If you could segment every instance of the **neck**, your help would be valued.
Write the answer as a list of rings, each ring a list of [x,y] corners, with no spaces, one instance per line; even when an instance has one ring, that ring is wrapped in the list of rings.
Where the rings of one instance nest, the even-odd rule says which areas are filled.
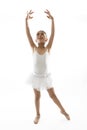
[[[44,48],[44,43],[42,44],[43,43],[39,44],[38,43],[38,48]]]

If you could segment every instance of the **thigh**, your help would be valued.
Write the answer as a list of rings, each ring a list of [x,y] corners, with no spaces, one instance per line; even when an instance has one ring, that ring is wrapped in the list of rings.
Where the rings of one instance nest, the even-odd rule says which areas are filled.
[[[54,88],[49,88],[51,89],[47,89],[48,94],[51,95],[55,95]]]
[[[40,96],[40,91],[39,91],[35,89],[33,89],[34,91],[34,93],[37,97],[37,95]]]

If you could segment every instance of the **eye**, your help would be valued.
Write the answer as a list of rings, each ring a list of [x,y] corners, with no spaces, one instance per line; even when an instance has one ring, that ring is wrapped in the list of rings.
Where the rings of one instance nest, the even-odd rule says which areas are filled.
[[[44,33],[41,33],[41,35],[44,35]]]

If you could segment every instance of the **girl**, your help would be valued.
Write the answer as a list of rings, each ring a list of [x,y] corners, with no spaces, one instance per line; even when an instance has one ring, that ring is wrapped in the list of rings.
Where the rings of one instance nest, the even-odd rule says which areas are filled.
[[[29,25],[30,19],[34,18],[31,15],[34,13],[31,9],[27,14],[25,21],[26,25],[26,33],[31,47],[33,52],[34,58],[34,68],[32,76],[32,84],[35,96],[35,104],[36,112],[36,116],[34,120],[34,123],[37,124],[40,118],[40,109],[39,111],[40,103],[40,92],[41,88],[45,88],[47,91],[49,95],[54,102],[59,108],[61,113],[65,116],[67,120],[70,120],[69,114],[67,113],[61,104],[61,103],[57,97],[54,91],[54,89],[52,85],[51,75],[49,74],[47,66],[47,54],[48,56],[51,49],[54,37],[54,29],[55,31],[54,24],[54,19],[50,12],[48,10],[44,11],[47,15],[47,16],[51,21],[51,34],[49,40],[47,38],[47,37],[46,33],[42,30],[38,31],[36,35],[36,41],[38,44],[38,45],[37,47],[33,40],[31,35]],[[48,40],[48,44],[46,46],[45,44],[47,41]]]

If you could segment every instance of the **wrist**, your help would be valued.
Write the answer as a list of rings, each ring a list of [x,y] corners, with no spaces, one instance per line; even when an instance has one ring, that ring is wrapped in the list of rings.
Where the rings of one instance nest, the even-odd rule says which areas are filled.
[[[55,20],[54,19],[51,15],[51,20]]]
[[[25,20],[28,21],[28,18],[26,16]]]

